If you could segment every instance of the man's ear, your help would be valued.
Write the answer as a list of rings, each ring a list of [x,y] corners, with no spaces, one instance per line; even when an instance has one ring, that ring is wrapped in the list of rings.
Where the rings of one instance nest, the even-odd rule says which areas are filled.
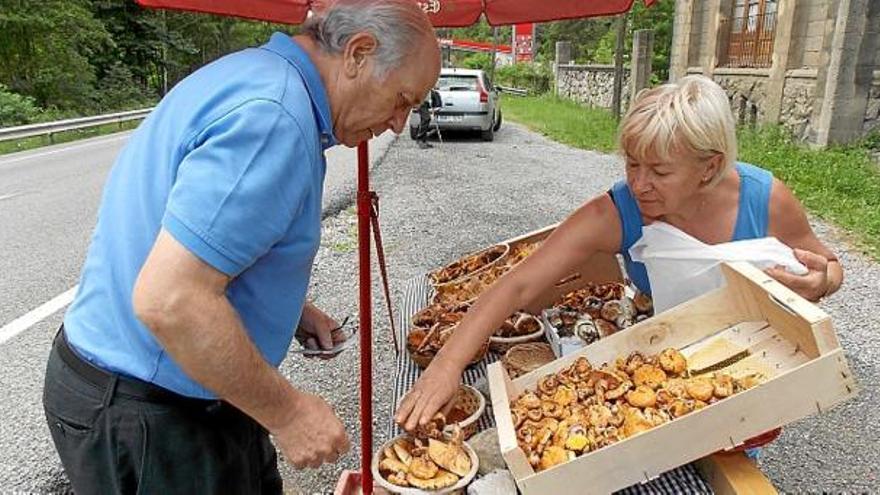
[[[378,43],[373,35],[365,32],[361,32],[356,34],[350,38],[345,47],[343,53],[344,72],[347,77],[352,78],[356,78],[369,64],[369,56],[373,55],[378,47]]]

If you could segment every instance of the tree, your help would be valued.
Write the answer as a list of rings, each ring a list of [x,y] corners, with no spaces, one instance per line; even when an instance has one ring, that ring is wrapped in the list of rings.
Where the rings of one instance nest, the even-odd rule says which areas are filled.
[[[544,60],[554,60],[556,41],[569,41],[572,45],[572,57],[578,63],[594,63],[609,64],[613,63],[616,40],[616,32],[613,26],[614,17],[603,18],[554,22],[540,25],[538,57]],[[671,49],[675,2],[671,0],[659,0],[651,7],[647,9],[641,1],[634,2],[629,18],[624,59],[628,64],[632,48],[632,34],[636,29],[654,29],[654,39],[652,64],[656,82],[668,79],[669,60]]]
[[[5,86],[0,83],[0,127],[22,125],[32,122],[38,119],[40,112],[33,99],[29,97],[20,95],[12,92]]]
[[[95,70],[88,59],[112,41],[102,24],[95,19],[86,0],[48,0],[37,2],[17,0],[0,0],[0,82],[7,84],[12,91],[32,97],[40,106],[83,111],[91,107],[94,101]]]

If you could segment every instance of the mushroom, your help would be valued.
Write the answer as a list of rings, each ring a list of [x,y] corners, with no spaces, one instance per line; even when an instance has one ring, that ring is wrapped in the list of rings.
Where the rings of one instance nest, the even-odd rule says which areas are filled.
[[[659,361],[662,368],[666,372],[676,376],[681,375],[687,370],[687,363],[685,357],[676,349],[670,348],[662,350],[659,356]]]
[[[633,374],[633,380],[637,386],[640,385],[646,385],[653,389],[657,389],[666,379],[666,373],[660,368],[650,364],[645,364],[638,367]]]
[[[652,388],[645,385],[640,385],[626,394],[626,400],[632,406],[641,408],[652,407],[657,403],[657,396]]]
[[[720,399],[728,397],[734,393],[734,383],[732,377],[729,375],[720,373],[716,373],[713,378],[712,381],[714,388],[714,396]]]

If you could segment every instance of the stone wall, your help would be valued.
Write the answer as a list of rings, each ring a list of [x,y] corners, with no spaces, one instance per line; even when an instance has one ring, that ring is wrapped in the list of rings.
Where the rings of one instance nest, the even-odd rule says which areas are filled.
[[[749,125],[766,122],[764,108],[769,80],[767,71],[748,69],[719,69],[715,71],[713,79],[727,92],[733,113],[737,123]]]
[[[614,87],[614,66],[608,65],[561,65],[557,67],[556,88],[558,96],[571,99],[589,106],[611,109]],[[628,107],[629,99],[629,78],[630,72],[629,68],[625,66],[622,96],[622,102],[623,112]]]
[[[765,114],[767,89],[769,79],[767,70],[749,69],[717,69],[713,78],[727,93],[736,122],[741,125],[750,125],[768,123]],[[779,123],[799,139],[808,139],[815,105],[816,70],[793,70],[787,72],[784,85]],[[876,88],[878,95],[874,108],[873,121],[880,126],[880,81],[877,81]],[[866,121],[871,116],[866,115]]]
[[[816,85],[816,71],[788,71],[784,85],[780,116],[780,123],[798,139],[805,140],[809,137],[811,119],[813,118],[816,101],[815,91]]]
[[[820,55],[825,34],[826,19],[831,0],[797,0],[797,6],[794,13],[793,29],[790,41],[790,53],[787,67],[792,69],[805,68],[817,69],[820,62]]]
[[[863,128],[865,132],[876,131],[880,131],[880,72],[875,71],[873,77],[873,82],[869,91],[865,118]]]

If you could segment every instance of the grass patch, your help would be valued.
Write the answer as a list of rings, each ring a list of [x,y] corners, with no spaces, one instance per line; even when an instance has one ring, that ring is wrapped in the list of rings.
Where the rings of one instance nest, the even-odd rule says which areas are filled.
[[[801,144],[793,142],[785,132],[776,126],[755,130],[742,129],[738,132],[740,159],[766,168],[790,187],[806,208],[819,217],[829,220],[853,234],[854,242],[876,259],[880,259],[880,171],[872,160],[867,147],[862,143],[856,145],[835,147],[824,150],[812,150]]]
[[[352,224],[347,227],[345,237],[342,239],[332,242],[329,247],[335,254],[345,254],[350,253],[356,250],[358,246],[357,231],[357,224]]]
[[[869,138],[857,145],[834,147],[824,150],[814,150],[794,141],[780,128],[739,129],[739,159],[766,168],[789,186],[812,214],[836,224],[850,233],[855,243],[875,259],[880,259],[880,169],[871,159],[868,148],[875,143]],[[612,152],[616,149],[616,124],[610,112],[602,109],[587,108],[573,102],[549,96],[534,96],[521,98],[509,97],[503,101],[505,116],[555,140],[578,148]]]
[[[503,112],[505,117],[523,124],[531,129],[559,142],[578,148],[611,152],[616,149],[617,124],[610,112],[603,109],[584,107],[572,101],[546,95],[544,96],[516,97],[505,97],[502,103]]]
[[[0,155],[29,150],[51,145],[58,144],[115,133],[133,129],[140,125],[140,120],[134,120],[118,123],[114,123],[88,128],[55,133],[51,141],[48,136],[37,136],[15,140],[0,142]]]

